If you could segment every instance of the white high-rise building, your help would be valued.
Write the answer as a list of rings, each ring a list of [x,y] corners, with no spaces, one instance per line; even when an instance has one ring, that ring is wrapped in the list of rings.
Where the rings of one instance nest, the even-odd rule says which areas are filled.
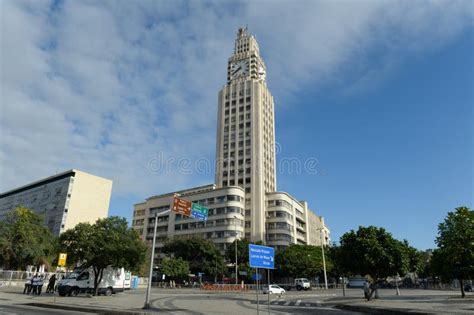
[[[266,84],[266,70],[265,65],[260,55],[258,44],[254,36],[249,34],[245,29],[239,29],[234,49],[234,54],[229,58],[227,72],[227,83],[219,93],[218,112],[217,148],[216,152],[217,164],[216,183],[218,187],[235,186],[243,187],[245,191],[246,207],[246,218],[250,223],[250,238],[255,241],[259,240],[264,241],[265,225],[265,193],[276,191],[274,105],[273,98]]]
[[[324,219],[310,210],[306,202],[298,200],[286,192],[278,192],[276,185],[274,102],[266,83],[266,67],[260,55],[259,48],[256,38],[241,27],[238,31],[233,54],[228,61],[226,84],[219,93],[218,103],[215,184],[182,190],[177,192],[184,198],[210,208],[208,222],[200,222],[171,213],[159,220],[158,229],[160,233],[157,240],[158,253],[166,238],[197,236],[213,240],[221,251],[225,250],[237,238],[244,236],[253,242],[258,241],[277,248],[294,243],[316,245],[329,243],[329,230],[324,223]],[[144,202],[135,204],[133,226],[145,240],[152,241],[153,213],[165,211],[171,207],[173,193],[150,197]]]

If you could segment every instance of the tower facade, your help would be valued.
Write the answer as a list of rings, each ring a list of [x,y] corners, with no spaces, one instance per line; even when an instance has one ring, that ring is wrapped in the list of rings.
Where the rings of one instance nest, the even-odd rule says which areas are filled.
[[[228,61],[227,74],[227,84],[220,90],[218,98],[217,138],[216,157],[217,164],[216,181],[217,187],[240,186],[245,190],[245,205],[246,235],[250,235],[250,241],[265,241],[265,193],[276,191],[275,150],[274,105],[273,98],[266,84],[266,67],[259,51],[259,47],[255,37],[247,32],[247,29],[239,28],[235,42],[234,52]]]
[[[323,217],[316,215],[306,203],[285,192],[277,191],[276,176],[274,102],[266,82],[266,68],[255,37],[242,28],[238,30],[233,53],[228,60],[226,85],[218,92],[218,103],[215,184],[206,185],[154,196],[134,205],[133,220],[132,226],[147,243],[152,246],[155,213],[167,212],[167,214],[159,217],[155,249],[158,257],[167,239],[197,237],[212,240],[223,255],[235,240],[245,238],[253,242],[259,241],[278,250],[292,244],[320,245],[329,243],[329,230],[324,223]],[[208,221],[201,222],[167,211],[171,208],[174,194],[179,194],[183,198],[209,208]]]

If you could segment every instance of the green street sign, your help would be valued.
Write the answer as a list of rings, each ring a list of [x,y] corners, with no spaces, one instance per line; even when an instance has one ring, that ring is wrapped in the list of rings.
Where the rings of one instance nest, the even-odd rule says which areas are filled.
[[[208,208],[202,206],[196,203],[194,203],[192,204],[191,213],[191,217],[195,218],[196,219],[206,221],[208,217]]]

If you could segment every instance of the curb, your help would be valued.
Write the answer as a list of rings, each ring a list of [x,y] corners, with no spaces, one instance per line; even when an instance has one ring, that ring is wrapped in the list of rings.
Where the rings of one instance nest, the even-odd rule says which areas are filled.
[[[32,306],[44,308],[56,309],[72,311],[87,312],[99,314],[104,315],[148,315],[153,314],[156,312],[145,310],[135,310],[137,311],[129,310],[131,311],[123,310],[111,310],[92,308],[87,307],[75,306],[60,304],[38,303],[26,303],[20,305]]]
[[[414,315],[429,315],[434,313],[415,311],[414,311],[402,309],[383,309],[378,307],[374,307],[355,305],[338,304],[333,306],[335,308],[343,310],[353,311],[372,314],[380,314],[399,315],[403,315],[407,314]]]

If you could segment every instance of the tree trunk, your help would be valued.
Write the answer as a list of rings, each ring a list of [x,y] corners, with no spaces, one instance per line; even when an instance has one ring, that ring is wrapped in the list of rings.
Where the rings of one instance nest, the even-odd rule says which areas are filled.
[[[465,294],[464,287],[463,279],[459,279],[460,284],[461,288],[461,294],[462,298],[465,298]]]
[[[374,295],[374,298],[377,299],[379,298],[378,289],[378,283],[376,280],[372,285],[371,283],[370,289],[371,289],[369,294],[368,295],[367,300],[369,301],[371,300],[373,295]],[[375,292],[375,296],[374,294]]]
[[[99,285],[101,282],[103,275],[103,268],[98,268],[94,267],[94,296],[98,296]]]

